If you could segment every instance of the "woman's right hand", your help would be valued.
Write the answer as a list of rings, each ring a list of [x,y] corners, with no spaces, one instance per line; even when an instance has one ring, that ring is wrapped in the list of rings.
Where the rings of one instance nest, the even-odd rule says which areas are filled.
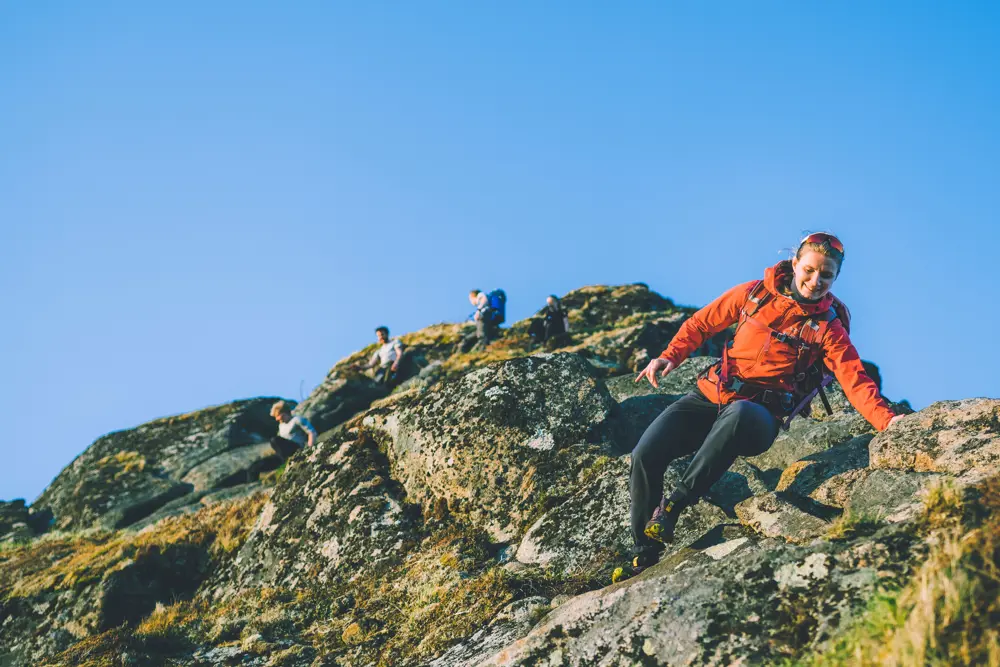
[[[657,377],[657,373],[661,378],[664,377],[675,368],[674,363],[665,359],[659,357],[650,361],[644,370],[636,377],[635,382],[639,382],[645,376],[654,388],[658,388]]]

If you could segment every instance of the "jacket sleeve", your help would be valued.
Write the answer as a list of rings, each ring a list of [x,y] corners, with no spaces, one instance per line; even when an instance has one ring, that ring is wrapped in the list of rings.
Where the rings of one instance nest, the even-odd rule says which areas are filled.
[[[822,342],[826,364],[835,375],[850,402],[873,427],[880,431],[884,430],[895,415],[888,403],[881,395],[876,384],[866,372],[859,355],[842,324],[835,319],[828,328]]]
[[[314,438],[318,436],[318,434],[315,428],[307,418],[299,416],[300,424],[304,429],[312,434]]]
[[[750,281],[732,288],[684,321],[666,349],[661,353],[660,357],[669,360],[677,366],[696,350],[710,337],[736,322],[752,288],[760,281]]]

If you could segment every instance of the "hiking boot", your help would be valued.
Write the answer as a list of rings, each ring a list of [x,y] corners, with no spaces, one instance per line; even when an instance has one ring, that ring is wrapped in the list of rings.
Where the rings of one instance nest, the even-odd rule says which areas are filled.
[[[644,534],[652,539],[665,544],[673,541],[675,528],[682,506],[676,501],[664,497],[653,513],[652,517],[647,523],[644,529]]]
[[[659,553],[652,554],[647,553],[634,556],[631,562],[627,565],[616,568],[613,572],[612,577],[612,583],[616,583],[634,577],[649,567],[656,564],[659,558]]]

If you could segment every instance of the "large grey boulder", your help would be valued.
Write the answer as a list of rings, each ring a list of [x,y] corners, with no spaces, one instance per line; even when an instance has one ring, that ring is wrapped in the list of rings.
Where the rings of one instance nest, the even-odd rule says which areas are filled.
[[[827,532],[830,527],[830,522],[839,512],[818,512],[817,508],[825,509],[793,495],[779,492],[771,493],[752,497],[738,504],[734,510],[742,523],[767,538],[777,538],[796,543],[807,543]]]
[[[388,455],[394,478],[401,482],[410,501],[422,505],[425,517],[445,511],[474,526],[485,529],[497,542],[515,538],[548,506],[571,495],[577,476],[601,454],[614,453],[617,427],[614,402],[587,362],[575,354],[552,354],[516,359],[478,369],[459,378],[441,382],[424,393],[402,397],[390,405],[371,409],[362,420],[363,429],[372,432]]]
[[[504,647],[527,634],[539,616],[549,609],[549,599],[539,596],[533,596],[515,601],[506,606],[484,627],[465,640],[454,646],[440,656],[428,663],[428,667],[467,667],[491,656]]]
[[[581,329],[606,328],[616,326],[623,320],[638,313],[671,312],[675,307],[672,301],[651,290],[643,282],[616,286],[597,285],[584,287],[571,291],[561,298],[561,305],[567,310],[573,329]]]
[[[785,467],[776,486],[776,491],[794,493],[802,497],[806,497],[827,480],[846,471],[867,468],[869,464],[868,446],[873,436],[867,434],[850,439],[844,443],[805,457]]]
[[[630,399],[654,396],[665,396],[680,397],[692,390],[696,387],[699,374],[717,362],[719,358],[706,356],[688,358],[665,377],[658,378],[658,388],[654,388],[644,377],[640,382],[635,382],[636,374],[631,373],[606,379],[606,383],[610,393],[615,400],[622,404]]]
[[[563,576],[595,572],[624,559],[631,550],[629,479],[629,456],[601,460],[581,475],[578,491],[567,500],[545,514],[535,522],[521,540],[516,555],[518,562],[543,567]],[[728,470],[703,499],[683,512],[678,523],[674,542],[665,548],[664,557],[702,542],[706,536],[718,527],[735,523],[734,507],[742,501],[767,491],[752,465],[741,463]],[[673,488],[690,462],[691,457],[684,457],[669,465],[664,478],[665,490]]]
[[[248,472],[258,468],[270,461],[276,467],[278,462],[276,453],[268,442],[233,449],[212,458],[194,467],[185,474],[181,481],[191,485],[193,493],[204,493],[214,489],[231,485],[235,483],[247,483]]]
[[[1000,463],[1000,399],[976,398],[957,401],[940,401],[903,419],[874,438],[870,445],[871,464],[874,468],[946,473],[972,480],[981,479],[996,472]]]
[[[832,417],[821,420],[809,417],[798,417],[792,421],[787,431],[782,430],[771,447],[764,453],[746,459],[776,480],[786,468],[796,462],[843,444],[858,436],[874,433],[873,429],[859,414],[853,412],[838,412]]]
[[[910,559],[911,537],[899,531],[848,543],[821,542],[801,548],[775,540],[732,539],[713,547],[716,557],[667,559],[632,580],[575,597],[548,614],[529,634],[481,662],[481,666],[548,665],[718,665],[778,663],[801,647],[821,642],[858,612],[889,574],[901,572]]]
[[[232,570],[220,579],[219,595],[231,595],[244,588],[265,585],[294,589],[306,585],[326,586],[353,577],[378,572],[402,558],[415,543],[420,518],[407,503],[403,489],[390,478],[388,461],[368,435],[321,438],[318,444],[293,456],[236,559]]]
[[[195,484],[184,481],[185,476],[214,458],[240,447],[264,443],[277,432],[277,424],[268,411],[277,398],[259,398],[239,401],[186,414],[156,420],[131,429],[115,432],[99,438],[58,475],[34,503],[34,507],[51,509],[55,516],[55,526],[60,529],[79,529],[95,526],[110,528],[125,527],[148,516],[169,502],[194,491]]]
[[[355,374],[341,377],[345,373],[341,372],[330,376],[306,398],[296,409],[296,413],[306,417],[320,433],[324,432],[346,421],[366,409],[375,401],[386,396],[388,392],[385,387],[376,383],[368,377]]]
[[[826,479],[810,492],[809,497],[828,506],[837,507],[858,516],[864,516],[892,523],[904,521],[915,517],[923,506],[924,494],[929,488],[946,480],[955,481],[950,476],[942,474],[880,469],[867,467],[848,470]]]

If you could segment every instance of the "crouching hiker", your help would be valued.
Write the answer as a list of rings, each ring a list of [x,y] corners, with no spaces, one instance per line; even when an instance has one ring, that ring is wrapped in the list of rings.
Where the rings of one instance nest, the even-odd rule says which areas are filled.
[[[317,436],[317,432],[307,419],[298,415],[292,416],[290,406],[284,401],[279,401],[272,405],[270,413],[273,418],[278,421],[278,434],[270,439],[270,444],[275,451],[284,461],[302,447],[312,447]]]
[[[835,376],[852,404],[879,432],[899,420],[864,367],[849,335],[850,317],[846,307],[830,291],[841,270],[845,248],[837,237],[821,232],[802,239],[793,258],[766,269],[763,279],[736,285],[685,321],[660,357],[651,361],[635,380],[646,379],[654,386],[711,336],[736,323],[734,338],[723,350],[722,360],[699,376],[697,388],[666,408],[647,428],[632,453],[630,473],[631,525],[634,546],[631,564],[616,569],[611,580],[623,580],[656,563],[666,543],[672,542],[679,515],[703,496],[739,456],[759,455],[770,448],[779,432],[797,414],[808,414],[810,403]],[[664,494],[664,474],[671,461],[691,454],[695,455],[675,487]]]
[[[380,326],[375,330],[380,347],[376,350],[368,364],[363,368],[368,369],[375,369],[373,376],[375,382],[390,388],[398,383],[400,367],[404,359],[404,349],[400,339],[390,339],[388,327]]]
[[[539,313],[540,317],[532,319],[528,332],[534,344],[548,343],[556,343],[561,338],[566,338],[565,334],[569,333],[569,322],[568,315],[562,307],[559,299],[554,295],[549,295],[546,301],[546,305]]]

